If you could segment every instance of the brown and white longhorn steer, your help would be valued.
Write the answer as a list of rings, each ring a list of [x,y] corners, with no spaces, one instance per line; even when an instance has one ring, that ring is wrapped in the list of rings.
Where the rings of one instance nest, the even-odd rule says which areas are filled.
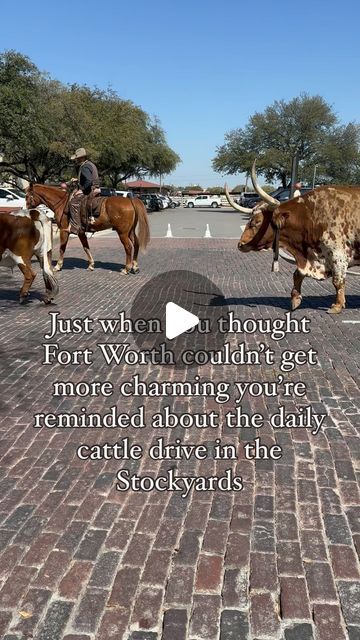
[[[24,277],[23,285],[20,291],[20,303],[24,302],[34,279],[36,275],[31,266],[31,259],[34,254],[40,262],[46,289],[44,303],[50,303],[58,293],[58,284],[51,267],[51,251],[52,247],[51,232],[51,223],[45,214],[37,210],[23,211],[19,213],[0,213],[0,267],[9,267],[18,266]]]
[[[328,311],[332,313],[339,313],[345,306],[345,279],[348,267],[360,265],[360,187],[336,187],[326,186],[315,189],[302,196],[280,203],[266,193],[257,185],[253,167],[253,184],[264,201],[255,207],[238,243],[239,251],[246,252],[274,248],[278,239],[278,245],[292,255],[297,267],[294,273],[294,284],[291,294],[291,307],[294,311],[301,303],[301,287],[304,277],[308,276],[320,280],[331,276],[336,292],[335,302]],[[227,191],[229,203],[235,205]]]

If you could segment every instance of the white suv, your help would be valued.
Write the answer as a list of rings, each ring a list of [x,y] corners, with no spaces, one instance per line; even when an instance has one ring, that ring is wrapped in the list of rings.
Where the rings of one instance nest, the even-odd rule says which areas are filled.
[[[115,192],[117,196],[124,197],[132,198],[133,197],[133,193],[132,191],[128,191],[116,190]]]
[[[221,206],[221,196],[205,195],[198,195],[198,196],[187,199],[186,204],[185,202],[185,207],[191,208],[198,207],[206,207],[217,208]]]

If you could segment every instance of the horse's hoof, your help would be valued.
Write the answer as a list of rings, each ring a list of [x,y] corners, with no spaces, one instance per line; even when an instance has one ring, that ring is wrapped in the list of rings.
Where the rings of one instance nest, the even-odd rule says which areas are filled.
[[[95,267],[94,268],[94,264],[89,264],[88,268],[86,269],[90,271],[94,271]]]
[[[58,265],[58,264],[54,267],[53,271],[57,272],[61,271],[62,267],[62,265]]]
[[[135,267],[134,269],[134,266],[131,270],[132,275],[133,274],[135,274],[139,273],[140,270],[139,267]]]
[[[125,268],[124,268],[119,272],[123,275],[128,275],[130,272],[131,271]]]
[[[328,310],[327,313],[332,314],[337,314],[341,312],[344,307],[342,306],[344,305],[334,303]]]
[[[296,296],[298,297],[292,297],[291,300],[291,310],[294,311],[300,306],[302,301],[302,297],[300,296]]]

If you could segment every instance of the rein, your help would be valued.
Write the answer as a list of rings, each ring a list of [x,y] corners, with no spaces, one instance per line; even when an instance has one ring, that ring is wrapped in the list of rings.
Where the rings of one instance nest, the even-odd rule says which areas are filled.
[[[280,234],[280,230],[277,226],[275,229],[275,234],[272,247],[273,253],[273,255],[272,272],[279,272],[279,246]]]
[[[54,208],[54,211],[58,206],[58,205],[62,203],[64,196],[61,197],[55,204],[50,207],[48,203],[40,193],[35,192],[35,195],[40,199],[41,203],[48,207],[48,208]],[[65,210],[67,202],[69,201],[70,195],[69,193],[66,193],[66,200],[64,204],[64,210]],[[32,198],[33,196],[34,192],[30,194]]]

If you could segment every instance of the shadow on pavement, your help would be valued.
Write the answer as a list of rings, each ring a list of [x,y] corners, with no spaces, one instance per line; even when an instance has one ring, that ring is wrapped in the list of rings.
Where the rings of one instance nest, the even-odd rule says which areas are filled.
[[[290,296],[285,297],[279,296],[260,296],[258,297],[239,297],[221,298],[213,304],[218,304],[226,306],[243,306],[247,307],[268,306],[276,307],[287,311],[290,310]],[[335,302],[335,295],[319,296],[305,295],[302,300],[301,306],[299,307],[299,311],[306,309],[315,309],[326,310]],[[356,295],[346,295],[346,309],[360,309],[360,296]]]
[[[77,269],[82,269],[86,270],[88,266],[88,263],[86,259],[78,258],[69,258],[65,257],[62,271]],[[95,259],[95,269],[101,269],[113,271],[119,271],[124,268],[125,264],[121,262],[103,262]]]
[[[39,303],[43,303],[43,296],[44,294],[40,291],[34,291],[30,290],[29,296],[25,300],[20,306],[19,299],[19,293],[20,287],[15,287],[14,289],[8,290],[0,290],[0,302],[3,302],[4,304],[1,309],[0,313],[2,314],[9,310],[13,309],[14,305],[22,309],[28,308],[35,302],[38,309]]]
[[[241,306],[254,308],[255,307],[263,306],[280,308],[286,311],[290,311],[290,296],[276,296],[230,297],[220,296],[212,292],[196,291],[191,291],[191,293],[196,293],[199,297],[203,295],[207,296],[212,295],[213,297],[209,303],[204,303],[198,302],[196,306],[203,307],[226,306]],[[299,307],[299,311],[306,309],[314,309],[327,310],[335,301],[335,295],[320,296],[304,295],[301,306]],[[346,309],[360,309],[360,295],[346,295]]]

